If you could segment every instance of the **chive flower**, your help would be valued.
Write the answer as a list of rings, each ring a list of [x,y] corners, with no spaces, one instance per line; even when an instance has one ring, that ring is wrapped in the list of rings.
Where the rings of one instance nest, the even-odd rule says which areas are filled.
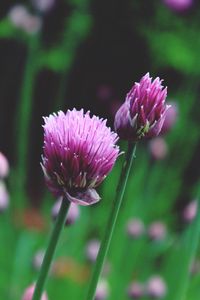
[[[44,118],[44,154],[42,158],[42,166],[45,176],[46,184],[55,197],[65,197],[72,202],[83,205],[89,205],[101,200],[95,189],[106,177],[112,169],[119,154],[119,148],[116,144],[118,137],[116,133],[112,132],[110,128],[106,126],[106,121],[95,116],[90,117],[90,112],[84,113],[83,109],[79,110],[69,110],[65,113],[61,111]]]
[[[120,138],[125,140],[132,141],[137,141],[143,138],[151,138],[157,136],[160,132],[162,128],[165,117],[166,111],[168,110],[169,106],[165,104],[167,93],[167,88],[162,86],[162,81],[157,77],[154,81],[150,76],[148,72],[145,76],[143,76],[139,83],[135,83],[130,91],[127,95],[126,99],[117,112],[115,118],[114,126]]]

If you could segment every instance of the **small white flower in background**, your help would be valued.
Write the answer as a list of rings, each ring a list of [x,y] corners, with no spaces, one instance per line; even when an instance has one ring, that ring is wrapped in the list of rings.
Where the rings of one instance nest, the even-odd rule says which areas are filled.
[[[10,21],[15,27],[23,30],[27,33],[30,34],[34,34],[40,31],[42,25],[42,21],[40,17],[30,14],[26,7],[22,5],[14,5],[10,10],[8,14],[8,17]]]

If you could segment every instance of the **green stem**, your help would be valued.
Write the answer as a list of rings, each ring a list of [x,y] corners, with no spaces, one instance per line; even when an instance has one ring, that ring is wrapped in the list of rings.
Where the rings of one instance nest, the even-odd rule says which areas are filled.
[[[136,148],[136,144],[130,143],[129,143],[126,157],[125,162],[122,168],[121,175],[118,183],[118,187],[117,187],[115,200],[113,204],[106,228],[105,233],[102,240],[101,246],[99,251],[94,269],[86,300],[94,300],[97,285],[102,269],[105,260],[110,244],[113,233],[116,223],[119,212],[122,202],[125,190],[129,175],[133,160],[135,157]]]
[[[34,293],[33,298],[32,300],[40,300],[47,277],[56,248],[60,234],[65,222],[67,213],[70,205],[70,202],[65,198],[63,198],[60,210],[53,229],[50,238],[49,242],[43,261],[40,271],[38,279],[36,285]]]
[[[25,188],[27,173],[28,150],[30,125],[32,109],[32,102],[34,86],[35,79],[38,66],[37,64],[39,44],[40,43],[39,34],[30,38],[29,46],[25,68],[22,85],[21,89],[20,100],[16,117],[16,140],[17,162],[16,169],[15,182],[17,186],[17,190],[23,194],[22,192]],[[22,203],[23,201],[23,197],[20,197]]]

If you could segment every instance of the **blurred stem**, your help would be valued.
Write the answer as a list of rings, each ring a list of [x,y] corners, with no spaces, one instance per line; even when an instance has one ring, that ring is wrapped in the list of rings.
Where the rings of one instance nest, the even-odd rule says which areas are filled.
[[[174,299],[177,300],[182,300],[186,299],[186,294],[189,283],[190,277],[190,268],[196,254],[198,246],[200,234],[200,202],[198,199],[198,211],[195,219],[193,223],[188,230],[185,235],[181,245],[181,251],[183,251],[183,258],[181,268],[179,269],[180,273],[179,280],[176,286],[176,290],[174,294]]]
[[[31,117],[32,109],[32,102],[34,86],[37,69],[37,63],[39,44],[40,38],[38,33],[30,38],[29,46],[25,68],[21,90],[20,98],[20,102],[18,108],[16,119],[16,142],[17,160],[15,181],[17,186],[19,193],[23,195],[25,187],[27,175],[28,148],[29,140],[29,134]],[[22,196],[19,205],[24,205]]]
[[[122,202],[125,190],[129,175],[133,160],[135,157],[136,147],[136,143],[129,143],[128,145],[128,149],[126,157],[124,164],[122,168],[121,175],[117,187],[115,200],[113,204],[105,231],[101,244],[100,250],[99,251],[94,269],[86,300],[93,300],[95,296],[96,289],[98,282],[99,277],[100,277],[103,265],[109,248],[111,240],[113,234],[117,219]]]
[[[52,231],[47,249],[43,260],[38,279],[36,285],[34,293],[33,298],[32,300],[40,300],[47,277],[56,248],[61,232],[65,222],[67,213],[70,205],[70,203],[67,198],[63,198],[59,213]]]

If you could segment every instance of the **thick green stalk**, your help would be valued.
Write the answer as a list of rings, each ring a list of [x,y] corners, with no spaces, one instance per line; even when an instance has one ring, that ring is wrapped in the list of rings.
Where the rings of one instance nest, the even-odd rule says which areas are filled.
[[[95,296],[96,289],[99,277],[100,277],[103,265],[110,245],[111,239],[113,234],[117,219],[122,202],[125,190],[129,175],[133,160],[135,156],[136,148],[136,144],[130,143],[129,143],[126,157],[125,162],[122,168],[121,174],[116,192],[116,195],[115,200],[113,204],[105,231],[101,244],[101,245],[96,262],[93,273],[86,300],[93,300]]]
[[[61,232],[65,222],[67,213],[70,205],[70,203],[67,199],[63,198],[59,213],[52,231],[49,242],[43,261],[40,271],[38,279],[36,285],[34,293],[33,298],[32,300],[40,300],[44,287],[47,277],[56,248]]]

